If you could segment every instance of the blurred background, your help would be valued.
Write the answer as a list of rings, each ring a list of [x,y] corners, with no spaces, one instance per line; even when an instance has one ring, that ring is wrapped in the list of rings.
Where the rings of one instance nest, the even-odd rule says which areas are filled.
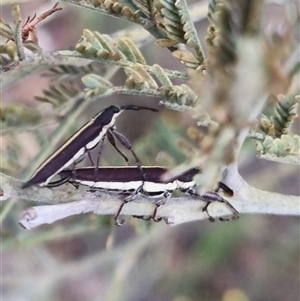
[[[3,301],[36,300],[80,301],[84,300],[119,301],[195,301],[199,300],[246,301],[291,301],[300,300],[299,242],[300,238],[298,217],[247,215],[234,222],[216,222],[202,221],[171,227],[163,223],[157,223],[128,218],[122,227],[115,226],[112,217],[97,216],[90,214],[72,217],[30,231],[22,229],[18,224],[20,213],[34,204],[16,198],[1,204],[1,289]],[[171,167],[184,161],[187,153],[185,146],[193,143],[186,134],[187,128],[195,126],[195,122],[189,116],[164,109],[158,105],[159,99],[118,95],[114,95],[86,105],[78,117],[70,123],[64,135],[53,145],[51,136],[64,117],[58,115],[55,120],[24,132],[19,130],[8,131],[1,136],[1,170],[23,180],[27,179],[32,171],[32,166],[41,150],[46,148],[53,150],[99,111],[110,104],[140,104],[160,108],[159,115],[148,112],[126,112],[118,119],[117,128],[134,143],[134,147],[144,165],[163,165]],[[84,28],[110,34],[131,24],[65,3],[59,3],[63,10],[53,15],[37,26],[39,43],[45,52],[66,49],[73,49]],[[240,159],[240,169],[247,182],[255,187],[276,192],[299,195],[299,169],[293,166],[260,160],[255,157],[254,142],[247,141]],[[37,101],[33,97],[41,95],[43,90],[48,88],[50,79],[39,74],[32,75],[2,91],[1,110],[14,105],[28,108],[44,117],[57,114],[52,104]],[[184,70],[182,65],[166,51],[150,43],[141,48],[149,65],[156,63],[166,68]],[[270,28],[284,22],[287,12],[285,6],[270,3],[265,14],[266,25]],[[32,1],[20,5],[23,17],[38,15],[52,7],[55,1]],[[120,165],[125,164],[107,144],[101,160],[102,165]],[[11,5],[3,5],[1,13],[6,22],[12,24]],[[207,20],[196,23],[202,42],[206,34]],[[125,83],[123,71],[119,70],[111,80],[116,85]],[[110,66],[99,66],[104,73]],[[300,128],[297,122],[295,129]]]

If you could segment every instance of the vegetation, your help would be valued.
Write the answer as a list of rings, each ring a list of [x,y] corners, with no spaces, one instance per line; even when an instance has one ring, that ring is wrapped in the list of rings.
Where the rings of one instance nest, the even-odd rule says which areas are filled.
[[[86,121],[88,110],[94,111],[104,107],[103,101],[109,96],[109,103],[125,103],[151,104],[163,111],[154,122],[140,116],[134,121],[125,118],[119,128],[131,125],[132,130],[143,129],[129,138],[135,139],[134,148],[146,166],[161,164],[172,168],[165,178],[178,175],[192,167],[202,168],[202,174],[196,178],[201,193],[215,189],[220,180],[233,190],[234,196],[224,196],[240,213],[286,215],[299,216],[299,196],[293,196],[289,185],[279,181],[286,178],[299,193],[300,140],[297,121],[299,94],[299,19],[296,2],[277,4],[285,13],[282,24],[268,28],[268,11],[275,7],[257,0],[210,0],[209,4],[200,2],[188,9],[186,1],[106,0],[64,0],[66,6],[43,4],[26,19],[19,5],[11,6],[12,18],[1,18],[0,31],[2,38],[0,55],[3,96],[1,108],[1,171],[2,209],[1,216],[4,226],[2,247],[10,263],[8,251],[20,246],[24,252],[18,250],[13,257],[20,253],[27,264],[25,269],[30,279],[38,279],[30,269],[34,263],[27,250],[32,248],[40,259],[41,285],[25,295],[28,300],[81,300],[163,300],[164,293],[171,300],[265,300],[296,300],[300,290],[295,288],[297,249],[297,226],[288,222],[282,227],[291,233],[290,240],[281,233],[275,242],[269,238],[278,235],[271,223],[257,216],[244,217],[238,222],[207,224],[201,232],[195,223],[172,229],[168,226],[128,218],[128,226],[142,234],[130,238],[126,230],[113,228],[110,218],[90,216],[89,221],[77,216],[37,230],[38,235],[18,229],[17,222],[27,229],[50,223],[69,216],[90,212],[99,215],[115,214],[120,204],[119,197],[103,194],[95,194],[66,185],[56,188],[34,187],[22,190],[20,178],[25,180],[53,151],[63,141],[79,128],[78,120]],[[70,8],[71,4],[77,5],[80,17],[89,9],[97,15],[96,21],[103,24],[101,30],[84,29],[74,47],[45,52],[41,41],[47,37],[44,28]],[[175,197],[159,209],[158,216],[173,225],[208,218],[201,210],[204,201],[182,197]],[[240,174],[241,165],[250,160],[254,145],[248,141],[256,142],[256,154],[262,161],[267,160],[282,166],[280,171],[268,174],[257,165],[254,175],[260,188],[248,184]],[[47,80],[47,87],[41,92],[38,84],[32,88],[35,98],[35,103],[15,100],[13,94],[22,82],[36,75],[43,75]],[[124,215],[150,216],[154,207],[153,200],[143,199],[124,206]],[[284,277],[271,278],[277,273],[270,269],[274,263],[292,278],[286,282],[287,289],[273,293],[273,286],[262,280],[265,271],[266,279],[274,279],[274,288]],[[127,21],[134,25],[110,34],[106,33],[114,22],[104,24],[100,19],[101,14]],[[27,280],[5,278],[5,285],[11,289],[16,282],[21,290],[14,289],[10,296],[12,301],[33,283]],[[244,267],[242,281],[237,275],[232,265],[223,262],[235,263],[232,257],[241,255],[240,264],[250,262],[259,265]],[[228,208],[219,202],[210,205],[210,214],[216,218],[228,216]],[[209,22],[206,38],[199,36],[195,26],[207,16]],[[17,213],[28,207],[28,200],[48,204],[27,209],[19,220]],[[120,158],[104,155],[101,164],[120,164]],[[263,252],[255,244],[260,239],[268,241],[268,246],[259,257],[256,252]],[[161,56],[167,63],[170,59],[174,68],[166,68],[154,60]],[[215,277],[226,278],[227,273],[235,279],[226,285]],[[152,55],[146,49],[153,41],[159,51]],[[119,233],[127,237],[127,243],[117,247]],[[82,26],[75,17],[70,23],[75,27]],[[99,252],[105,240],[108,251]],[[115,77],[120,68],[125,75],[120,78]],[[2,0],[3,4],[14,4],[14,0]],[[265,270],[258,262],[265,257]],[[89,291],[88,280],[96,282]],[[60,36],[51,26],[53,37]],[[76,289],[77,283],[82,283],[82,290]],[[62,255],[63,269],[58,264]],[[68,293],[68,280],[73,294]],[[245,275],[251,276],[250,286]],[[131,95],[130,102],[123,95]],[[87,279],[78,278],[86,273]],[[59,29],[64,30],[61,19]],[[68,255],[73,261],[68,264]],[[34,151],[39,153],[32,159]],[[297,175],[290,181],[291,174]],[[253,289],[260,282],[259,289]]]

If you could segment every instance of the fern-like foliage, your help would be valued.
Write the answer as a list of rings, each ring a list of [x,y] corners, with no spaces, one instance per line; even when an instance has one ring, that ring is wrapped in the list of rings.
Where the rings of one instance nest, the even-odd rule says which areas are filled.
[[[7,43],[0,44],[0,63],[2,66],[6,66],[18,60],[16,44],[12,41],[14,33],[9,24],[4,23],[4,21],[0,19],[0,34],[3,38],[7,39]]]
[[[300,95],[293,97],[288,97],[283,95],[279,95],[277,104],[273,115],[269,117],[269,118],[265,116],[260,119],[260,129],[266,134],[272,137],[277,138],[281,137],[282,135],[287,134],[292,123],[294,119],[298,116],[297,111],[298,113],[298,104],[300,100]]]
[[[7,39],[1,46],[2,50],[4,49],[12,61],[23,61],[25,58],[25,52],[24,47],[35,53],[42,53],[42,48],[38,44],[36,25],[41,22],[49,16],[58,11],[63,9],[59,7],[57,2],[52,8],[42,14],[37,18],[35,14],[32,18],[27,16],[27,20],[23,23],[20,6],[15,4],[12,8],[12,13],[14,21],[13,29],[8,23],[7,25],[1,17],[0,20],[0,36],[1,36]],[[6,43],[7,44],[14,45],[14,47],[7,47]]]
[[[113,85],[109,81],[98,75],[94,74],[89,74],[83,77],[82,76],[82,81],[85,86],[86,86],[87,90],[85,97],[88,98],[96,96],[107,96],[113,93]]]
[[[81,38],[77,45],[75,46],[75,50],[82,54],[86,57],[93,58],[99,58],[104,60],[107,62],[111,61],[116,62],[124,63],[127,61],[135,63],[145,64],[145,59],[140,51],[130,40],[126,38],[120,39],[117,43],[108,35],[100,33],[96,31],[84,30]]]
[[[185,84],[179,85],[174,85],[171,80],[167,72],[160,66],[156,64],[151,67],[137,63],[132,65],[129,67],[124,67],[125,74],[127,77],[124,86],[113,86],[113,84],[100,76],[95,74],[89,74],[83,77],[82,80],[88,90],[86,96],[86,98],[97,96],[106,96],[113,93],[130,94],[138,94],[159,97],[163,99],[160,103],[169,108],[172,108],[176,110],[185,111],[190,109],[195,105],[197,98],[196,94]]]
[[[127,88],[140,90],[145,89],[157,89],[158,87],[157,83],[155,81],[147,70],[140,65],[136,65],[138,66],[128,67],[124,69],[127,76],[127,81],[126,79],[125,85]]]
[[[131,40],[127,38],[119,39],[118,41],[114,41],[109,35],[104,34],[100,34],[99,32],[87,30],[84,30],[82,37],[78,43],[75,47],[76,51],[81,54],[81,57],[88,58],[107,63],[113,64],[118,66],[125,67],[133,68],[140,63],[144,68],[151,73],[153,73],[152,67],[147,65],[144,57],[140,51]],[[187,75],[177,71],[166,70],[169,77],[174,78],[179,78],[186,79]],[[64,51],[63,55],[72,55],[78,56],[78,54],[66,51]]]
[[[235,62],[237,57],[236,51],[237,49],[237,44],[239,36],[251,36],[255,35],[259,32],[260,20],[256,19],[260,16],[259,10],[262,8],[261,1],[257,0],[253,1],[241,1],[237,0],[229,1],[217,1],[211,0],[209,4],[209,19],[213,25],[209,31],[208,44],[212,46],[217,46],[220,61],[225,64]]]
[[[211,23],[212,22],[213,24],[213,15],[216,13],[217,9],[217,4],[221,1],[219,0],[208,0],[208,11],[207,16]]]
[[[82,78],[83,82],[88,90],[86,97],[99,96],[106,96],[113,93],[132,94],[136,94],[160,97],[164,100],[160,103],[170,108],[174,107],[174,109],[181,110],[186,110],[192,108],[195,104],[197,97],[195,93],[186,85],[173,85],[165,70],[158,65],[153,65],[151,74],[143,65],[137,64],[135,66],[123,68],[127,77],[124,86],[113,86],[110,82],[95,74],[91,74],[87,75]]]
[[[10,25],[8,24],[1,18],[0,21],[0,35],[5,38],[9,40],[13,40],[14,32]]]
[[[161,90],[162,94],[164,100],[160,101],[160,104],[162,104],[171,109],[181,111],[185,111],[190,109],[194,107],[195,104],[197,99],[197,95],[191,90],[189,86],[188,86],[184,84],[180,85],[175,85],[171,87],[162,86]]]
[[[67,0],[67,2],[71,3],[78,6],[90,9],[97,12],[122,19],[125,19],[134,22],[138,22],[137,16],[135,15],[135,11],[133,7],[129,7],[128,5],[124,4],[124,2],[111,0]]]
[[[53,81],[55,80],[72,79],[78,76],[83,76],[83,75],[98,71],[96,67],[92,63],[85,66],[80,67],[72,65],[58,65],[50,68],[42,75],[49,78]]]
[[[219,0],[209,0],[208,3],[208,12],[207,17],[210,22],[210,24],[207,31],[208,33],[207,37],[205,39],[207,45],[210,46],[215,46],[215,40],[217,35],[215,23],[215,19],[217,18],[215,15],[215,14],[217,10],[217,5],[219,2]]]
[[[55,85],[51,85],[48,90],[43,90],[43,96],[37,96],[34,98],[38,101],[50,103],[55,107],[59,106],[65,103],[66,102],[71,100],[81,94],[82,94],[81,89],[74,84],[66,83],[62,83]]]
[[[127,0],[123,1],[130,6],[133,4],[138,12],[143,14],[146,18],[150,20],[154,20],[155,15],[156,11],[156,7],[155,9],[154,4],[155,1],[151,0],[130,0],[125,1]]]
[[[162,47],[166,47],[173,52],[178,51],[182,52],[181,56],[175,53],[175,57],[180,59],[183,63],[192,68],[197,68],[203,65],[204,61],[204,57],[202,47],[197,34],[196,30],[188,12],[188,8],[185,1],[181,0],[174,1],[170,0],[157,1],[149,0],[126,0],[122,1],[102,0],[89,1],[77,0],[65,0],[68,2],[97,11],[101,13],[131,21],[141,25],[153,35],[158,40],[157,44]],[[180,48],[179,44],[183,44],[195,50],[196,55],[192,54],[185,49]],[[187,57],[184,56],[187,52]]]
[[[299,159],[300,153],[300,137],[297,135],[292,136],[290,135],[283,135],[282,134],[280,138],[274,138],[270,136],[266,135],[263,140],[257,142],[257,150],[260,156],[261,155],[270,154],[278,157],[293,156],[294,156]]]
[[[176,50],[173,54],[176,58],[180,59],[187,67],[193,68],[197,68],[203,65],[204,61],[204,57],[202,47],[197,34],[196,30],[192,21],[191,21],[186,2],[181,0],[177,1],[167,0],[163,0],[156,5],[158,12],[156,15],[157,24],[157,28],[166,35],[168,39],[169,39],[175,43],[181,43],[186,45],[195,50],[196,56],[189,52],[180,50]],[[168,47],[170,42],[167,42],[165,46]],[[164,46],[164,44],[159,44],[160,46]]]
[[[41,121],[42,117],[42,116],[39,111],[31,109],[19,104],[16,104],[4,107],[0,107],[0,121],[1,133],[9,132],[9,130],[16,128],[28,127],[37,125]]]

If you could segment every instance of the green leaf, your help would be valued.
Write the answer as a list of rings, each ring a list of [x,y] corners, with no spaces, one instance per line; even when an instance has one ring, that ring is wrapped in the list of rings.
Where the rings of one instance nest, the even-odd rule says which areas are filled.
[[[87,88],[90,89],[96,89],[100,87],[104,87],[108,88],[109,87],[113,87],[113,86],[110,81],[109,81],[102,77],[95,74],[89,74],[82,77],[82,81]]]

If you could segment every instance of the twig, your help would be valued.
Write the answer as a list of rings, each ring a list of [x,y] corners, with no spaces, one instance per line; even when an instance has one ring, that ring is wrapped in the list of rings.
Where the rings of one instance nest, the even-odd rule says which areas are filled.
[[[35,14],[32,18],[28,17],[22,29],[22,38],[23,42],[27,40],[29,36],[30,33],[35,31],[35,26],[39,23],[45,19],[49,16],[58,11],[62,10],[62,8],[61,7],[57,7],[59,3],[55,3],[53,7],[47,11],[43,13],[42,13],[37,19]]]
[[[102,62],[104,63],[122,67],[133,67],[137,65],[136,63],[133,63],[129,61],[123,60],[115,60],[106,58],[96,57],[94,57],[90,58],[94,61]],[[188,75],[184,72],[176,71],[178,70],[173,70],[163,69],[167,76],[171,78],[181,79],[185,80],[188,79]],[[83,55],[76,51],[68,50],[62,50],[57,52],[59,55],[71,58],[72,56],[73,58],[86,59]],[[142,65],[143,68],[147,71],[152,74],[155,74],[155,71],[153,71],[153,66],[146,65]]]
[[[47,69],[51,66],[64,65],[72,65],[80,67],[88,64],[92,61],[86,59],[82,59],[67,57],[60,56],[57,52],[52,52],[50,53],[43,53],[43,55],[35,53],[26,56],[25,60],[16,65],[9,70],[4,70],[9,72],[3,72],[3,78],[1,84],[2,89],[10,87],[12,84],[16,84],[17,82],[25,77],[34,73],[41,72]]]
[[[21,61],[25,59],[25,55],[24,48],[22,42],[22,24],[21,26],[22,20],[20,11],[20,7],[17,5],[16,4],[13,8],[13,13],[15,26],[14,35],[14,40],[16,44],[17,52],[20,61]]]

